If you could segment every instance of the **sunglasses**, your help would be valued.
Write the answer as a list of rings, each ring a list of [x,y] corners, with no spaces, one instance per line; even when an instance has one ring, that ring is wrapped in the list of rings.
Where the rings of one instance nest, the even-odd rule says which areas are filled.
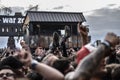
[[[6,75],[6,77],[14,77],[16,75],[13,73],[2,73],[1,72],[0,77],[4,77],[2,76]]]

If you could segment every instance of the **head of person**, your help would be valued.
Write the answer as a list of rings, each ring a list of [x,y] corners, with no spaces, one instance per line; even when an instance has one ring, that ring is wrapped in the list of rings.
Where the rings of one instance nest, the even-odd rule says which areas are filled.
[[[0,80],[16,80],[16,76],[14,70],[10,67],[5,65],[5,66],[0,67]]]
[[[54,62],[52,66],[53,67],[58,70],[65,75],[66,74],[69,72],[73,71],[74,69],[74,67],[73,67],[68,59],[59,59],[55,61]]]
[[[22,45],[26,43],[25,42],[24,40],[20,40],[20,44]]]
[[[112,80],[120,80],[120,75],[119,77],[120,73],[120,64],[117,64],[112,68],[111,73]]]
[[[37,47],[35,51],[34,55],[38,56],[42,56],[44,52],[44,51],[42,47]]]
[[[109,74],[104,71],[99,71],[101,72],[95,72],[92,76],[90,80],[111,80],[111,78]]]
[[[52,54],[47,55],[43,60],[43,63],[48,64],[46,65],[52,66],[55,61],[59,59],[59,58]]]
[[[108,42],[109,42],[109,43],[111,47],[111,49],[115,49],[115,46],[119,44],[119,40],[118,36],[114,33],[112,32],[108,32],[105,37],[104,40]]]

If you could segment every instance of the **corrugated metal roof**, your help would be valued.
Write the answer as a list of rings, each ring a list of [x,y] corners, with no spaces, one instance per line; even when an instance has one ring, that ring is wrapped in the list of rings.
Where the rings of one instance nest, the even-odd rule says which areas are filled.
[[[43,11],[28,11],[26,16],[28,16],[30,20],[30,22],[35,22],[33,21],[42,22],[82,22],[86,21],[82,13],[80,13],[74,12],[76,13],[72,12],[49,12],[45,11],[47,12]]]

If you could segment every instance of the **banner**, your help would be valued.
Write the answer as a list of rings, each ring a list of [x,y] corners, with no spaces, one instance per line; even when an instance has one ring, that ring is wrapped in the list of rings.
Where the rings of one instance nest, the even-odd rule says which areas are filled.
[[[24,17],[20,17],[10,16],[0,16],[0,24],[22,24],[23,23]]]

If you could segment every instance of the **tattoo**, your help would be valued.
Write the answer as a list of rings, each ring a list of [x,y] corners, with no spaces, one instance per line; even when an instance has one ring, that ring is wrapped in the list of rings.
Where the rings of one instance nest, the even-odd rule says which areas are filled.
[[[92,75],[96,70],[99,66],[101,61],[102,61],[102,58],[103,60],[106,56],[106,51],[109,51],[109,47],[108,49],[104,44],[102,44],[98,46],[97,50],[85,57],[80,63],[77,67],[74,73],[73,78],[73,79],[78,80],[89,80]]]

